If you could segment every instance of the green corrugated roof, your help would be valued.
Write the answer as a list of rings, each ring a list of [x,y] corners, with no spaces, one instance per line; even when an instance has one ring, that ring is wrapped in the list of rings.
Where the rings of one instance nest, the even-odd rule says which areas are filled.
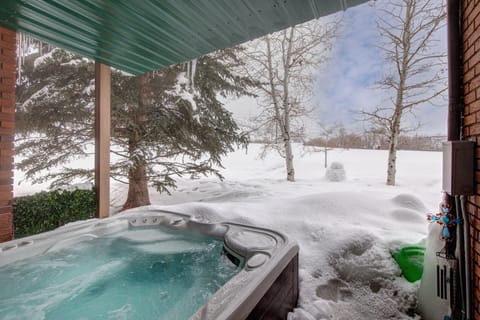
[[[210,52],[244,42],[281,29],[342,10],[368,0],[116,0],[1,0],[0,9],[0,24],[8,28],[29,34],[40,39],[133,74],[139,74],[166,66],[190,60]]]

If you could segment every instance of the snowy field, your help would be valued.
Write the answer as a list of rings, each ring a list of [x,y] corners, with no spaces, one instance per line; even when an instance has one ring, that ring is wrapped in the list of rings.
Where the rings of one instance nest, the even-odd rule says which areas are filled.
[[[333,150],[328,152],[328,163],[335,161],[343,164],[346,172],[346,180],[341,182],[331,182],[325,178],[324,154],[313,149],[296,145],[294,162],[297,181],[293,183],[285,181],[284,160],[272,152],[263,160],[258,157],[260,146],[253,144],[248,149],[231,153],[224,161],[224,182],[212,177],[197,180],[181,179],[171,196],[151,192],[152,206],[189,214],[199,220],[210,222],[226,220],[263,226],[284,232],[300,244],[300,296],[298,308],[289,316],[289,320],[312,319],[403,319],[420,318],[414,314],[418,284],[410,284],[400,276],[400,271],[390,254],[391,250],[406,244],[414,244],[425,240],[428,225],[426,219],[427,212],[436,212],[441,198],[441,152],[399,151],[397,163],[397,186],[391,187],[385,185],[387,152],[379,150]],[[124,185],[112,184],[112,211],[119,207],[125,199],[127,189]],[[37,191],[44,186],[30,186],[25,182],[14,187],[16,195]],[[21,173],[16,172],[16,183],[21,179]]]

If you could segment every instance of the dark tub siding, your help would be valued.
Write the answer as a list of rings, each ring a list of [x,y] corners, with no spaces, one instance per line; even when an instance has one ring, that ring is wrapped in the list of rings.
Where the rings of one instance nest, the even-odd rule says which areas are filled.
[[[296,307],[297,303],[299,290],[298,285],[298,253],[285,268],[251,313],[247,318],[249,320],[282,320],[287,319],[288,313]]]

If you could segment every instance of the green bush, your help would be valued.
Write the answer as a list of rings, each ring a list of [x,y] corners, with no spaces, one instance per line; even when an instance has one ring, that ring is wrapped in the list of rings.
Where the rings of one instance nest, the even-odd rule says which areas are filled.
[[[90,190],[81,190],[67,191],[57,190],[49,192],[41,192],[30,196],[18,197],[14,198],[13,202],[14,230],[15,238],[23,237],[51,230],[70,222],[92,218],[94,217],[96,207],[95,196],[94,192]]]

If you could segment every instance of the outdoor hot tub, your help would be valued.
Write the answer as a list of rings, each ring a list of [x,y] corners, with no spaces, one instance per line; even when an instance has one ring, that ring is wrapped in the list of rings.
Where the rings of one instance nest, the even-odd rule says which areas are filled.
[[[159,210],[142,210],[102,220],[93,220],[74,223],[49,232],[0,244],[0,318],[5,319],[206,319],[285,319],[288,312],[296,306],[298,295],[298,245],[284,235],[276,231],[228,222],[210,224],[196,221],[187,215]]]

